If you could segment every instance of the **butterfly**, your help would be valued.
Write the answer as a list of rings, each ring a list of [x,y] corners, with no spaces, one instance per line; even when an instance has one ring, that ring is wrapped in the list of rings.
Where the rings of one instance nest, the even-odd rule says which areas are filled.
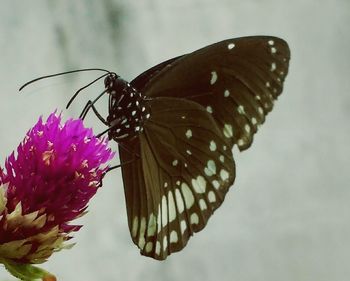
[[[109,127],[104,133],[108,133],[109,138],[118,141],[123,180],[126,202],[129,229],[133,241],[140,250],[141,254],[159,260],[163,260],[173,253],[183,249],[193,234],[202,230],[214,212],[224,201],[225,196],[235,179],[235,165],[232,149],[235,144],[240,151],[249,148],[259,127],[265,120],[266,115],[272,110],[274,102],[281,93],[288,70],[290,51],[286,42],[280,38],[267,36],[253,36],[226,40],[208,46],[194,52],[171,59],[159,64],[144,72],[129,83],[114,73],[108,71],[87,86],[104,77],[105,90],[93,101],[89,101],[81,114],[83,119],[91,108],[98,118]],[[106,119],[100,115],[94,105],[97,100],[105,94],[109,95],[109,113]],[[70,100],[69,105],[78,93],[83,87]]]

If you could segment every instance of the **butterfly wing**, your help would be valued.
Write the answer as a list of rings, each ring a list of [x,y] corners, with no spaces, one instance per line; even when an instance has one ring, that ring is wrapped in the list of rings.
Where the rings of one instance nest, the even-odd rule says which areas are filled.
[[[152,115],[144,125],[144,131],[130,143],[125,143],[120,151],[121,162],[125,163],[130,160],[130,153],[139,156],[135,161],[122,167],[129,226],[133,241],[141,250],[142,254],[158,259],[164,259],[170,254],[183,248],[192,234],[202,229],[215,209],[220,206],[228,189],[234,183],[235,169],[231,149],[235,143],[242,150],[249,148],[258,125],[262,124],[282,89],[284,79],[287,73],[290,55],[288,45],[280,38],[260,36],[226,40],[204,48],[187,55],[170,60],[153,67],[130,83],[148,98]]]
[[[153,77],[154,77],[161,72],[160,71],[164,70],[171,66],[175,61],[182,57],[183,56],[180,56],[173,58],[163,62],[149,69],[138,76],[132,81],[130,83],[134,88],[141,92]]]
[[[140,157],[130,164],[126,164],[122,169],[128,214],[128,222],[133,241],[140,248],[143,255],[162,260],[172,253],[181,250],[186,244],[192,234],[203,229],[214,210],[220,206],[229,188],[233,183],[235,176],[235,168],[231,150],[221,131],[217,126],[214,120],[203,107],[193,102],[175,98],[158,98],[150,101],[150,105],[152,118],[145,124],[143,133],[131,143],[124,144],[126,149]],[[131,156],[122,148],[120,152],[121,161],[126,162]]]
[[[290,53],[287,43],[283,40],[275,37],[259,36],[255,37],[248,37],[226,40],[206,47],[173,61],[170,66],[158,72],[145,86],[141,91],[145,95],[151,97],[167,96],[190,99],[204,106],[213,116],[224,134],[230,141],[231,146],[237,144],[240,150],[246,149],[250,146],[259,125],[263,123],[267,114],[272,110],[273,104],[282,91],[284,80],[288,72]]]

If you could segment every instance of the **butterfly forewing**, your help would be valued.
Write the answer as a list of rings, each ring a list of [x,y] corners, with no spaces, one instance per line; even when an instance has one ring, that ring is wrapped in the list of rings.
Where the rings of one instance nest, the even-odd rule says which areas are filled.
[[[246,37],[222,41],[176,59],[168,63],[166,68],[156,66],[152,69],[158,69],[157,73],[151,77],[149,83],[144,83],[143,94],[150,97],[168,96],[189,99],[201,104],[212,115],[225,136],[229,140],[231,147],[236,143],[241,150],[248,148],[259,125],[263,123],[268,112],[272,109],[274,101],[281,92],[284,80],[287,73],[290,54],[288,46],[284,40],[274,37],[260,36],[258,37]]]
[[[201,230],[206,224],[213,211],[222,204],[227,190],[233,183],[235,175],[235,168],[231,150],[228,143],[212,117],[203,107],[193,102],[174,98],[156,98],[150,102],[151,113],[152,117],[144,126],[144,132],[133,145],[128,145],[128,150],[140,150],[140,158],[122,170],[125,187],[125,192],[128,208],[129,226],[134,242],[141,250],[142,254],[159,259],[164,259],[170,254],[183,248],[192,234]],[[124,162],[129,157],[126,152],[121,152],[121,158]]]

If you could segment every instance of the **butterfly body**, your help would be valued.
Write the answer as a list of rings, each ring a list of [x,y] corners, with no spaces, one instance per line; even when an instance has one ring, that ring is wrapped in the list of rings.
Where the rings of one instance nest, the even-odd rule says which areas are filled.
[[[119,142],[124,142],[134,138],[143,131],[143,124],[150,116],[148,107],[145,103],[144,98],[141,94],[126,81],[122,79],[113,72],[106,77],[104,82],[106,91],[109,95],[109,114],[106,120],[109,127],[110,128],[108,132],[109,138]]]

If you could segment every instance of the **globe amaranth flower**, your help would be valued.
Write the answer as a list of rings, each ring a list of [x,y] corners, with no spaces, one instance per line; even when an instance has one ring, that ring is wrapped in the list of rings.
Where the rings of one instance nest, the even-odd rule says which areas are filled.
[[[7,158],[4,171],[0,170],[0,263],[13,262],[17,264],[25,264],[42,263],[54,252],[70,246],[64,242],[71,238],[71,233],[80,229],[81,225],[69,224],[72,220],[84,214],[88,203],[99,187],[103,176],[107,169],[107,163],[114,155],[107,146],[107,141],[94,136],[92,130],[84,127],[81,119],[75,120],[71,119],[61,125],[61,115],[52,113],[44,123],[41,117],[36,125],[27,133],[23,141],[17,148],[17,153],[13,153]]]

